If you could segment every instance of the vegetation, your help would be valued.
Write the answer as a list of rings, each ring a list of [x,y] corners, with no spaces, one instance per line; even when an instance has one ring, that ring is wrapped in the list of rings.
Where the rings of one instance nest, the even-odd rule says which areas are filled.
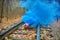
[[[24,14],[24,9],[20,8],[18,2],[18,0],[0,0],[0,23],[2,23],[2,19],[3,20],[7,21],[12,18],[17,18],[17,17],[22,15],[23,12]]]

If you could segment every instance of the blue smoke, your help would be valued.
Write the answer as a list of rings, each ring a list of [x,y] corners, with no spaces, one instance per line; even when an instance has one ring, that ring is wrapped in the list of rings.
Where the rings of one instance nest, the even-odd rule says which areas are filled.
[[[58,10],[58,4],[54,1],[53,0],[50,4],[49,2],[46,3],[39,0],[26,0],[24,1],[25,0],[19,2],[20,7],[27,9],[26,10],[25,14],[22,16],[22,21],[24,21],[24,22],[29,24],[33,26],[31,27],[36,27],[36,26],[38,23],[43,26],[46,26],[52,23],[53,23],[53,22],[56,18],[56,14],[58,16],[59,15],[60,17],[60,15],[57,10]],[[28,10],[28,11],[27,12],[27,10]]]

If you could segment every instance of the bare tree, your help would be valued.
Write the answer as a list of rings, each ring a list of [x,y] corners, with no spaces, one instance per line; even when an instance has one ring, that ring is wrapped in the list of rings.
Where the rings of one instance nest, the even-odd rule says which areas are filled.
[[[2,22],[3,14],[3,10],[4,4],[4,0],[0,0],[0,24]]]

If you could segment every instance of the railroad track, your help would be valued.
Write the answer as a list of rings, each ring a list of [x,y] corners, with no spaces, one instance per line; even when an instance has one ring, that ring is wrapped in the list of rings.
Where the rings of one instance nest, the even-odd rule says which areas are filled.
[[[22,22],[18,22],[18,23],[13,24],[15,25],[11,25],[14,26],[3,33],[0,34],[0,40],[2,40],[7,36],[10,34],[23,24]],[[19,25],[20,25],[20,26],[19,26]]]

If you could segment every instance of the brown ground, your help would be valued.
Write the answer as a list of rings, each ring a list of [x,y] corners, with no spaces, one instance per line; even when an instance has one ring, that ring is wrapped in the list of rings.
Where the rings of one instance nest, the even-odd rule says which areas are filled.
[[[2,28],[6,26],[8,26],[16,22],[21,21],[21,18],[19,17],[15,19],[14,18],[10,19],[9,19],[7,22],[5,18],[5,21],[4,19],[2,23],[0,23],[0,28]]]

